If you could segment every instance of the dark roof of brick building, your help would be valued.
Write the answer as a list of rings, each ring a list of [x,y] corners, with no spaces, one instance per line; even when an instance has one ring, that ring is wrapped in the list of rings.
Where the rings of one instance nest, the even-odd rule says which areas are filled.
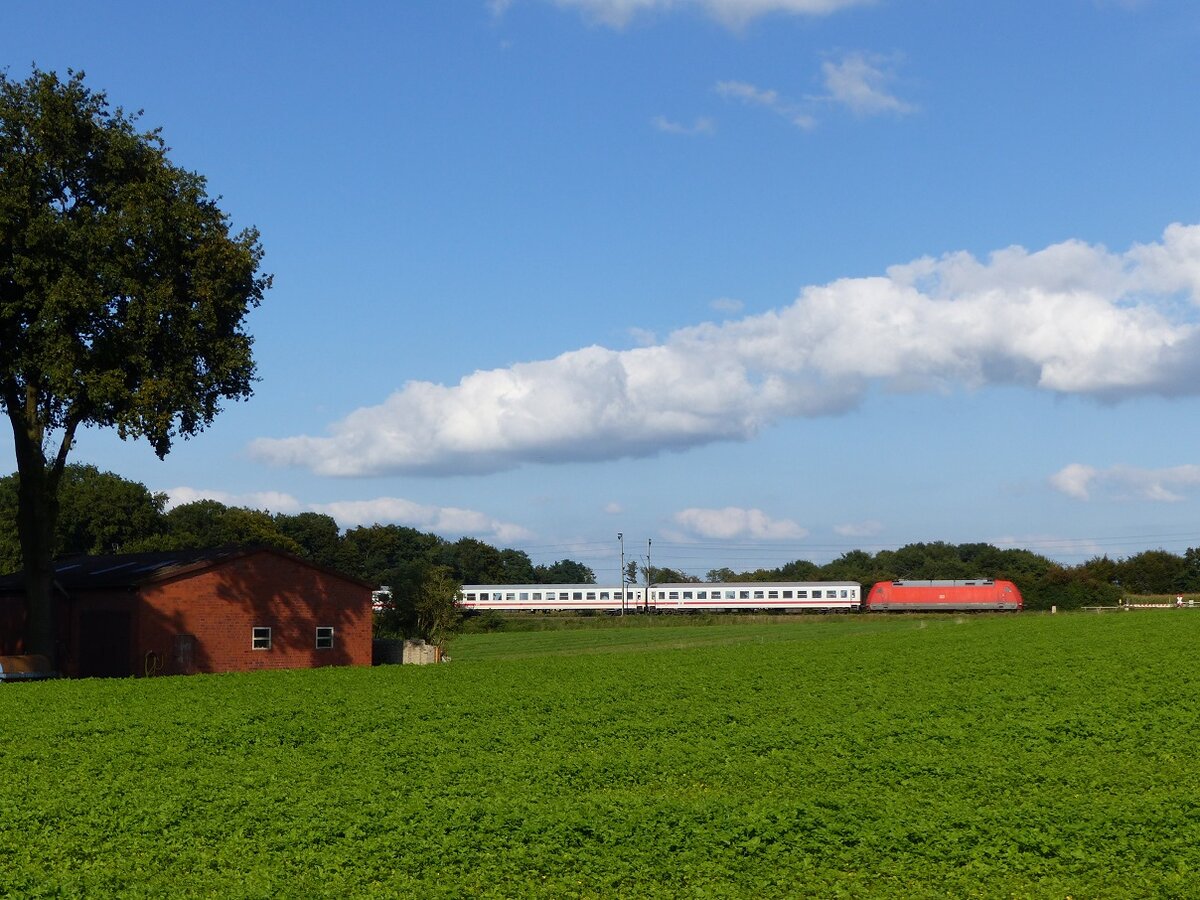
[[[260,552],[268,552],[294,560],[300,564],[328,571],[307,561],[267,546],[229,546],[213,549],[195,549],[98,556],[74,556],[60,558],[54,562],[55,584],[65,591],[134,588],[146,583],[205,569],[226,561]],[[0,576],[0,593],[24,591],[24,579],[21,573]],[[350,581],[360,580],[333,572]]]

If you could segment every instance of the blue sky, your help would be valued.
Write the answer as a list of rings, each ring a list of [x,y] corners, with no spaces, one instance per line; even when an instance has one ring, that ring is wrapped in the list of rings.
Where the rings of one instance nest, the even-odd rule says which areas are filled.
[[[7,2],[0,31],[0,59],[14,79],[38,67],[85,70],[90,84],[162,128],[175,162],[203,173],[237,226],[258,226],[276,285],[251,319],[261,380],[252,401],[230,405],[211,428],[158,461],[148,445],[89,431],[73,455],[183,500],[204,496],[281,512],[328,511],[345,527],[387,521],[524,549],[538,562],[570,556],[615,579],[618,531],[631,558],[654,542],[654,562],[701,575],[712,567],[750,568],[933,540],[1027,547],[1064,561],[1200,545],[1200,105],[1200,5],[1166,0],[446,0],[400,3]]]

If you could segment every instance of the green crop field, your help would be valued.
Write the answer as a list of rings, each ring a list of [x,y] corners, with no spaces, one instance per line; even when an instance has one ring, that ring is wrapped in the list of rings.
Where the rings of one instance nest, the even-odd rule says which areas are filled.
[[[776,621],[617,623],[559,631],[463,635],[453,644],[450,665],[0,686],[0,897],[185,897],[1192,897],[1200,890],[1200,610],[947,617],[797,617]]]

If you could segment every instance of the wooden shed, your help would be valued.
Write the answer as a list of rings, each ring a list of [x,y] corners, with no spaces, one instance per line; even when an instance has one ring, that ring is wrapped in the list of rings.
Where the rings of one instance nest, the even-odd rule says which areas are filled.
[[[372,586],[269,547],[251,547],[66,558],[56,561],[55,585],[58,668],[64,675],[109,677],[250,671],[260,669],[372,664]],[[20,575],[0,577],[0,654],[25,653],[23,626],[25,601]]]

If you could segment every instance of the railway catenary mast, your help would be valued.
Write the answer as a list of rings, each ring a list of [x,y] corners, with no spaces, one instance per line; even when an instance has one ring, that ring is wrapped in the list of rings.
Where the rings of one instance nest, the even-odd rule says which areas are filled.
[[[648,613],[650,609],[651,590],[652,584],[652,572],[651,553],[652,539],[648,539],[647,543],[648,547],[647,551],[646,582],[645,605],[645,609]]]
[[[626,581],[623,540],[623,532],[618,532],[617,536],[620,547],[620,562],[621,584],[621,597],[622,601],[621,610],[621,615],[624,616],[626,611],[625,587]]]

